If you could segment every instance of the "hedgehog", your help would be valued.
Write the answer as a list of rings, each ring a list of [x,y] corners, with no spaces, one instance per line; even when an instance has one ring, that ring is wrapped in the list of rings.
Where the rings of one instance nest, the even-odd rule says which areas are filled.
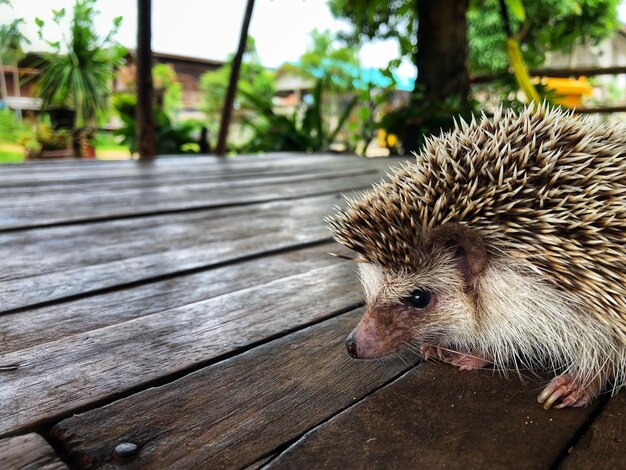
[[[502,371],[550,372],[554,377],[537,397],[545,408],[584,407],[604,390],[615,392],[626,383],[626,126],[612,126],[543,104],[517,112],[497,110],[492,118],[473,118],[469,123],[459,119],[450,132],[427,139],[415,162],[401,164],[370,190],[347,198],[343,209],[339,207],[326,220],[335,240],[356,254],[342,257],[356,261],[366,302],[365,314],[346,340],[347,351],[353,358],[368,359],[409,351],[467,370],[490,368]]]

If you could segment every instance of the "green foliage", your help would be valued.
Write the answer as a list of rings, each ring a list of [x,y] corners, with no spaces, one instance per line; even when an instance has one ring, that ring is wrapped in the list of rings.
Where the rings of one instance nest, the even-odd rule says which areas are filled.
[[[77,0],[74,6],[68,34],[63,34],[63,43],[46,40],[54,52],[46,55],[46,65],[42,71],[39,86],[39,94],[44,102],[44,106],[72,106],[76,111],[76,125],[81,126],[94,123],[99,113],[107,108],[107,103],[114,66],[119,65],[126,51],[112,40],[122,21],[122,17],[115,18],[110,32],[104,39],[95,35],[94,18],[98,13],[94,6],[96,0]],[[53,10],[55,24],[60,28],[65,15],[65,9]],[[44,30],[45,23],[37,17],[36,22],[39,28],[39,37],[45,40]]]
[[[242,90],[241,94],[253,105],[256,116],[252,118],[248,117],[243,122],[254,130],[254,137],[241,149],[248,152],[268,151],[303,151],[310,152],[327,150],[329,145],[334,141],[347,120],[356,103],[356,96],[347,104],[339,117],[336,125],[331,129],[322,112],[323,94],[328,85],[324,86],[323,79],[317,81],[313,91],[311,104],[293,112],[290,116],[281,115],[274,112],[270,96],[258,95]]]
[[[235,103],[235,109],[243,111],[253,109],[255,105],[245,97],[251,95],[272,97],[275,92],[275,83],[273,74],[265,69],[261,64],[255,46],[253,37],[248,37],[248,42],[241,66],[238,84],[238,92]],[[232,57],[230,57],[224,66],[216,70],[203,74],[200,80],[200,88],[203,94],[203,111],[207,114],[209,135],[217,135],[219,128],[221,114],[224,103],[231,71]]]
[[[617,6],[621,0],[524,0],[525,20],[515,14],[508,3],[512,28],[519,40],[523,57],[527,65],[532,68],[543,64],[549,51],[566,51],[577,43],[594,44],[610,35],[617,27]],[[483,0],[468,12],[469,59],[468,64],[471,71],[485,73],[504,70],[508,67],[508,61],[505,43],[505,36],[499,10],[498,0]]]
[[[388,114],[383,118],[381,124],[388,134],[394,134],[398,136],[401,142],[403,152],[418,150],[423,145],[425,138],[431,135],[437,135],[453,128],[456,117],[459,116],[468,121],[477,111],[478,102],[472,101],[464,104],[459,99],[450,98],[440,103],[414,104],[403,107]],[[416,103],[422,102],[417,98]],[[400,149],[391,149],[396,152]]]
[[[513,29],[520,43],[523,57],[530,68],[543,64],[548,51],[564,51],[576,43],[596,43],[611,34],[617,26],[617,8],[621,0],[506,0]],[[394,38],[398,40],[402,55],[411,56],[416,45],[417,31],[416,26],[417,0],[394,0],[389,2],[381,0],[328,0],[334,16],[350,19],[354,26],[354,31],[344,37],[352,43],[373,38]],[[508,66],[505,36],[499,11],[498,0],[473,0],[467,16],[468,22],[469,54],[468,67],[473,73],[505,70]]]
[[[395,84],[390,67],[396,62],[378,74],[366,73],[360,68],[356,47],[341,47],[337,37],[327,30],[323,31],[313,30],[309,47],[296,63],[286,63],[276,71],[277,78],[283,75],[293,75],[314,80],[323,87],[323,93],[326,98],[320,103],[320,114],[327,119],[335,113],[337,108],[346,109],[351,100],[355,101],[354,105],[349,107],[351,113],[347,115],[345,124],[335,136],[341,138],[348,149],[363,153],[374,136],[377,126],[376,120],[381,106],[389,99]],[[379,75],[387,79],[380,80]],[[377,79],[375,85],[373,75]]]
[[[194,135],[199,133],[201,124],[196,121],[186,121],[175,125],[162,109],[154,109],[156,133],[157,153],[161,155],[166,154],[199,153],[199,146]],[[136,96],[128,94],[118,94],[113,97],[113,106],[123,123],[122,127],[114,132],[130,150],[134,154],[137,150],[135,110],[136,112]]]
[[[351,34],[341,34],[342,39],[353,45],[361,41],[375,38],[384,39],[397,39],[402,55],[411,55],[416,47],[417,37],[417,23],[416,18],[417,0],[329,0],[328,4],[333,14],[337,17],[342,17],[347,19],[353,24],[355,29]]]
[[[292,71],[287,67],[286,71],[308,78],[319,79],[323,77],[330,78],[325,83],[330,90],[339,91],[352,90],[353,78],[350,72],[350,68],[357,68],[359,64],[356,49],[351,47],[338,47],[336,37],[328,30],[320,31],[315,29],[310,33],[311,42],[304,54],[300,55],[297,66],[291,65]],[[277,76],[284,72],[282,67],[277,72]]]
[[[48,121],[43,121],[36,124],[34,136],[38,144],[40,150],[61,150],[69,148],[71,145],[70,132],[65,129],[60,129],[54,130]],[[30,140],[26,140],[25,143],[27,147]]]
[[[521,22],[524,22],[526,18],[526,12],[522,0],[505,0],[505,5],[509,12],[517,19]]]
[[[163,111],[169,116],[176,117],[182,106],[182,85],[173,67],[169,64],[156,64],[152,70],[155,89],[162,90],[163,96]]]
[[[20,142],[24,134],[29,132],[28,124],[17,120],[13,111],[8,109],[0,109],[0,138],[2,141],[16,143]]]
[[[10,149],[6,150],[0,144],[0,164],[21,163],[25,160],[24,153],[20,151],[18,152]]]
[[[395,83],[392,73],[392,63],[387,68],[379,71],[389,79],[389,85],[385,87],[368,83],[364,87],[355,89],[354,91],[357,101],[355,113],[352,120],[348,123],[347,127],[349,131],[347,136],[351,144],[358,154],[366,154],[369,144],[376,135],[377,131],[381,127],[380,116],[382,111],[387,105],[391,99],[395,90]]]
[[[0,25],[0,53],[2,56],[3,63],[17,64],[19,58],[23,56],[23,51],[22,46],[25,44],[30,44],[31,42],[27,37],[22,34],[19,28],[25,22],[23,18],[18,18],[7,24]]]

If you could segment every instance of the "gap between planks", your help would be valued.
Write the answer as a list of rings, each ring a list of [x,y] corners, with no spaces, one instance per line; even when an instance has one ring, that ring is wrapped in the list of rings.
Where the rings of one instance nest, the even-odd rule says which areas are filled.
[[[30,218],[23,219],[17,216],[5,215],[5,221],[0,220],[0,234],[19,231],[88,223],[100,222],[158,215],[162,215],[232,207],[253,205],[266,202],[281,201],[292,201],[309,197],[334,194],[341,194],[345,192],[352,192],[369,188],[379,174],[375,173],[371,175],[364,175],[352,180],[326,187],[321,185],[317,188],[313,189],[300,188],[296,189],[289,187],[275,194],[251,196],[247,195],[245,200],[242,195],[228,198],[222,195],[222,200],[210,203],[203,202],[183,203],[184,199],[192,195],[184,195],[183,201],[157,201],[154,208],[148,206],[131,212],[125,211],[114,204],[111,209],[103,208],[102,215],[93,215],[92,208],[86,207],[77,212],[73,206],[71,215],[49,215],[47,221],[41,222],[34,222],[40,215],[45,219],[46,208],[39,207],[39,213],[28,214]],[[317,184],[321,180],[311,180]]]
[[[2,373],[4,385],[0,390],[0,399],[5,405],[0,411],[1,432],[19,432],[55,418],[120,395],[130,389],[135,390],[167,377],[205,365],[215,358],[239,351],[243,348],[335,316],[359,303],[362,297],[355,276],[350,274],[352,267],[341,261],[328,266],[310,270],[308,265],[296,266],[285,265],[287,276],[262,284],[127,320],[6,354],[2,358],[9,364],[24,365]],[[64,310],[72,308],[72,303],[63,305]]]
[[[429,362],[424,364],[413,374],[406,374],[362,401],[311,430],[263,467],[269,469],[321,467],[326,468],[402,468],[408,465],[419,468],[477,469],[550,468],[562,451],[601,405],[598,401],[586,409],[545,410],[535,401],[542,384],[533,379],[523,386],[517,377],[507,379],[488,370],[466,372],[447,365]]]
[[[51,432],[52,438],[65,448],[72,461],[87,468],[110,463],[110,448],[121,440],[128,440],[140,446],[140,459],[128,463],[153,468],[183,467],[194,468],[239,467],[252,464],[278,447],[357,401],[412,366],[398,362],[385,365],[379,362],[355,361],[348,357],[343,344],[345,335],[356,322],[362,309],[337,316],[280,338],[237,356],[197,371],[162,387],[150,389],[111,404],[62,421]],[[215,439],[206,439],[207,433]]]

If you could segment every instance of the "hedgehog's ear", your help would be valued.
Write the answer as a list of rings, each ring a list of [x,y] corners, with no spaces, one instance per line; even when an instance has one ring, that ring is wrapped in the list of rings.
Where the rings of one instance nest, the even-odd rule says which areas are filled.
[[[447,223],[431,230],[428,235],[423,246],[428,250],[438,247],[454,250],[459,262],[459,266],[468,284],[472,285],[478,276],[483,273],[487,265],[487,251],[482,236],[476,231],[466,226],[456,223]]]

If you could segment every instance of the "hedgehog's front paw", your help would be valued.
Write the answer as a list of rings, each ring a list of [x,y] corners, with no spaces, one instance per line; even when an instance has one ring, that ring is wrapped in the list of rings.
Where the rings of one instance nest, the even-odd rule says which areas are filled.
[[[466,370],[468,371],[482,368],[490,362],[470,354],[453,351],[438,346],[428,345],[429,344],[421,346],[420,350],[425,361],[432,357],[457,367],[461,370]]]
[[[597,393],[596,385],[589,385],[585,387],[575,380],[573,376],[569,374],[562,374],[552,379],[551,381],[538,396],[538,402],[543,404],[544,408],[548,409],[552,407],[559,409],[567,407],[583,407],[589,404]]]

